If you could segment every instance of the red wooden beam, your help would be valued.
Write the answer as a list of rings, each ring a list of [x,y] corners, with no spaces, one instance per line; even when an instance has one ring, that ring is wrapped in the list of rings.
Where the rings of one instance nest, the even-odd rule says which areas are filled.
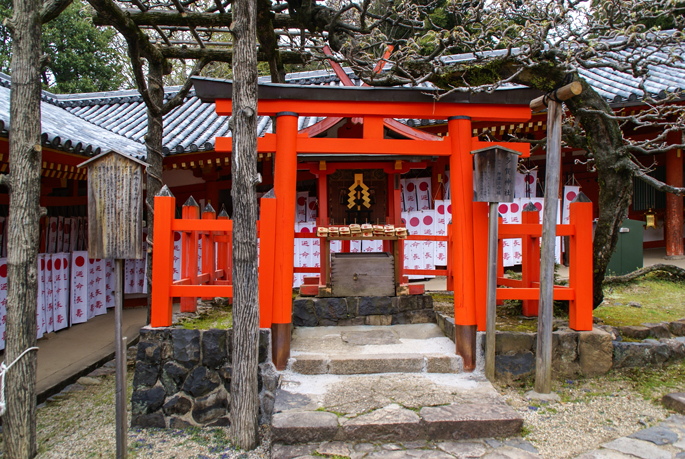
[[[274,116],[280,112],[296,110],[299,116],[331,116],[335,117],[380,116],[394,118],[445,119],[455,115],[469,116],[474,121],[492,120],[496,122],[520,122],[529,120],[531,116],[530,108],[526,105],[461,104],[457,103],[396,102],[372,102],[286,99],[270,100],[259,100],[258,111],[259,116]],[[216,99],[216,114],[229,117],[232,113],[232,99]]]

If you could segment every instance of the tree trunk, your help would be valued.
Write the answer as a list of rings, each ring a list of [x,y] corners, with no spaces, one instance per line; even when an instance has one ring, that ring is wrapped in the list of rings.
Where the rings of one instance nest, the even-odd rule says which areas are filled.
[[[163,136],[163,116],[155,113],[147,107],[148,129],[145,139],[148,166],[147,171],[146,195],[147,217],[147,239],[148,245],[146,277],[148,284],[148,310],[146,323],[150,324],[151,316],[152,262],[154,218],[154,198],[159,192],[163,184],[162,180],[163,160],[162,148]],[[148,61],[148,92],[152,103],[157,107],[162,108],[164,101],[163,72],[163,65]]]
[[[25,350],[36,345],[37,261],[39,234],[41,171],[41,134],[40,109],[41,87],[40,76],[41,40],[41,0],[14,0],[14,16],[10,22],[13,33],[12,79],[10,109],[12,124],[9,149],[10,179],[10,202],[8,226],[8,268],[7,317],[5,363],[9,364]],[[7,411],[4,417],[5,453],[8,458],[33,458],[36,454],[36,352],[29,352],[16,363],[6,374]]]
[[[599,185],[599,217],[595,230],[593,245],[593,303],[596,308],[603,300],[602,285],[608,264],[617,244],[620,226],[627,215],[632,198],[633,174],[629,166],[630,160],[629,154],[625,149],[622,132],[616,120],[605,118],[597,114],[579,114],[578,109],[600,110],[613,116],[613,111],[599,94],[595,92],[585,80],[579,79],[583,86],[582,94],[566,101],[568,108],[579,120],[586,134],[588,150],[593,156],[598,175]]]
[[[233,436],[237,446],[247,450],[255,448],[258,443],[258,419],[259,403],[257,383],[258,371],[258,349],[259,327],[256,224],[257,220],[257,205],[255,187],[258,181],[257,166],[257,83],[256,2],[249,0],[236,0],[233,5],[234,11],[233,30],[234,34],[233,87],[233,116],[232,195],[234,211],[233,242],[233,278],[234,292],[233,315],[233,374],[231,386],[231,412]]]

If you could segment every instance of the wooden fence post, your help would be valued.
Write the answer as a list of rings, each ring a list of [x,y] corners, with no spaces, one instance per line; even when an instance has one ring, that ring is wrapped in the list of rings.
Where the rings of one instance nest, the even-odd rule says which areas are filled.
[[[204,231],[201,233],[202,241],[202,274],[208,274],[207,285],[214,285],[216,280],[215,267],[215,255],[214,232],[210,231]],[[216,212],[209,202],[202,211],[202,220],[216,220]],[[203,301],[213,300],[211,297],[202,297]]]
[[[229,243],[226,241],[217,242],[217,254],[216,256],[217,270],[223,270],[223,275],[220,279],[224,282],[228,282],[232,274],[229,270]],[[223,204],[222,205],[220,211],[216,219],[219,220],[229,220],[229,217]],[[223,232],[219,234],[228,238],[228,232],[224,233]]]
[[[574,228],[574,234],[570,239],[569,285],[574,291],[574,300],[570,301],[569,318],[569,325],[571,329],[578,331],[590,331],[593,327],[593,278],[593,274],[592,203],[581,191],[570,205],[570,223]]]
[[[187,232],[185,230],[182,234],[182,252],[181,279],[190,279],[190,285],[197,285],[198,269],[198,233],[194,231]],[[200,217],[199,210],[199,206],[191,195],[182,208],[182,219],[197,219]],[[196,312],[197,308],[197,297],[181,297],[180,303],[181,305],[181,312]]]
[[[522,276],[523,288],[531,288],[534,281],[539,283],[540,277],[540,247],[538,238],[531,236],[522,237]],[[522,224],[539,224],[539,211],[535,205],[530,202],[524,206],[522,213]],[[529,317],[538,315],[539,300],[523,300],[523,315]]]
[[[476,255],[479,255],[474,257],[475,282],[476,318],[478,331],[485,331],[486,327],[487,308],[488,270],[488,262],[486,256],[480,256],[488,253],[488,233],[489,229],[488,210],[488,203],[484,202],[473,202],[473,209],[474,247]]]
[[[155,249],[153,253],[153,267],[152,278],[153,284],[151,302],[151,327],[167,327],[172,325],[172,298],[169,293],[173,278],[173,235],[171,229],[171,225],[175,215],[175,198],[165,185],[155,199],[154,233]]]

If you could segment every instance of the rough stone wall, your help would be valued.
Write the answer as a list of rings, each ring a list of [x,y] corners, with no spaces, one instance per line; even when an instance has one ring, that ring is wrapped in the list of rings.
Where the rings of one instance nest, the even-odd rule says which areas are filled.
[[[172,328],[156,328],[144,327],[140,333],[133,384],[131,425],[143,427],[180,428],[191,426],[230,426],[230,399],[232,335],[232,329],[191,330]],[[273,407],[274,394],[278,381],[278,375],[270,360],[270,329],[261,329],[259,343],[259,387],[263,421],[269,420]]]
[[[553,376],[560,378],[572,378],[580,375],[591,376],[603,374],[612,368],[623,368],[661,365],[685,359],[685,319],[669,323],[648,324],[638,327],[622,327],[618,329],[601,325],[588,332],[578,332],[566,327],[561,327],[553,333]],[[496,331],[496,377],[510,382],[525,379],[534,375],[537,338],[536,333]],[[437,322],[445,334],[454,341],[455,337],[454,319],[437,312]],[[640,342],[623,342],[621,335],[627,335],[631,338],[654,336],[660,339],[645,339]]]
[[[293,300],[293,309],[292,324],[297,327],[367,325],[386,325],[428,323],[434,323],[436,319],[433,307],[433,298],[429,295],[408,295],[395,297],[357,297],[335,298],[312,298],[298,297]]]

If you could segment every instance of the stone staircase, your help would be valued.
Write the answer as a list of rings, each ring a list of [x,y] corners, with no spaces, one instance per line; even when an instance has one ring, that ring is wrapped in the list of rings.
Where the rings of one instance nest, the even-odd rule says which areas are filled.
[[[481,370],[471,373],[463,373],[462,359],[454,353],[454,345],[435,324],[297,328],[293,334],[291,351],[292,359],[276,393],[271,427],[274,444],[299,444],[328,441],[349,442],[404,442],[434,440],[456,440],[511,436],[519,433],[524,420],[505,403],[499,394],[484,377]]]

